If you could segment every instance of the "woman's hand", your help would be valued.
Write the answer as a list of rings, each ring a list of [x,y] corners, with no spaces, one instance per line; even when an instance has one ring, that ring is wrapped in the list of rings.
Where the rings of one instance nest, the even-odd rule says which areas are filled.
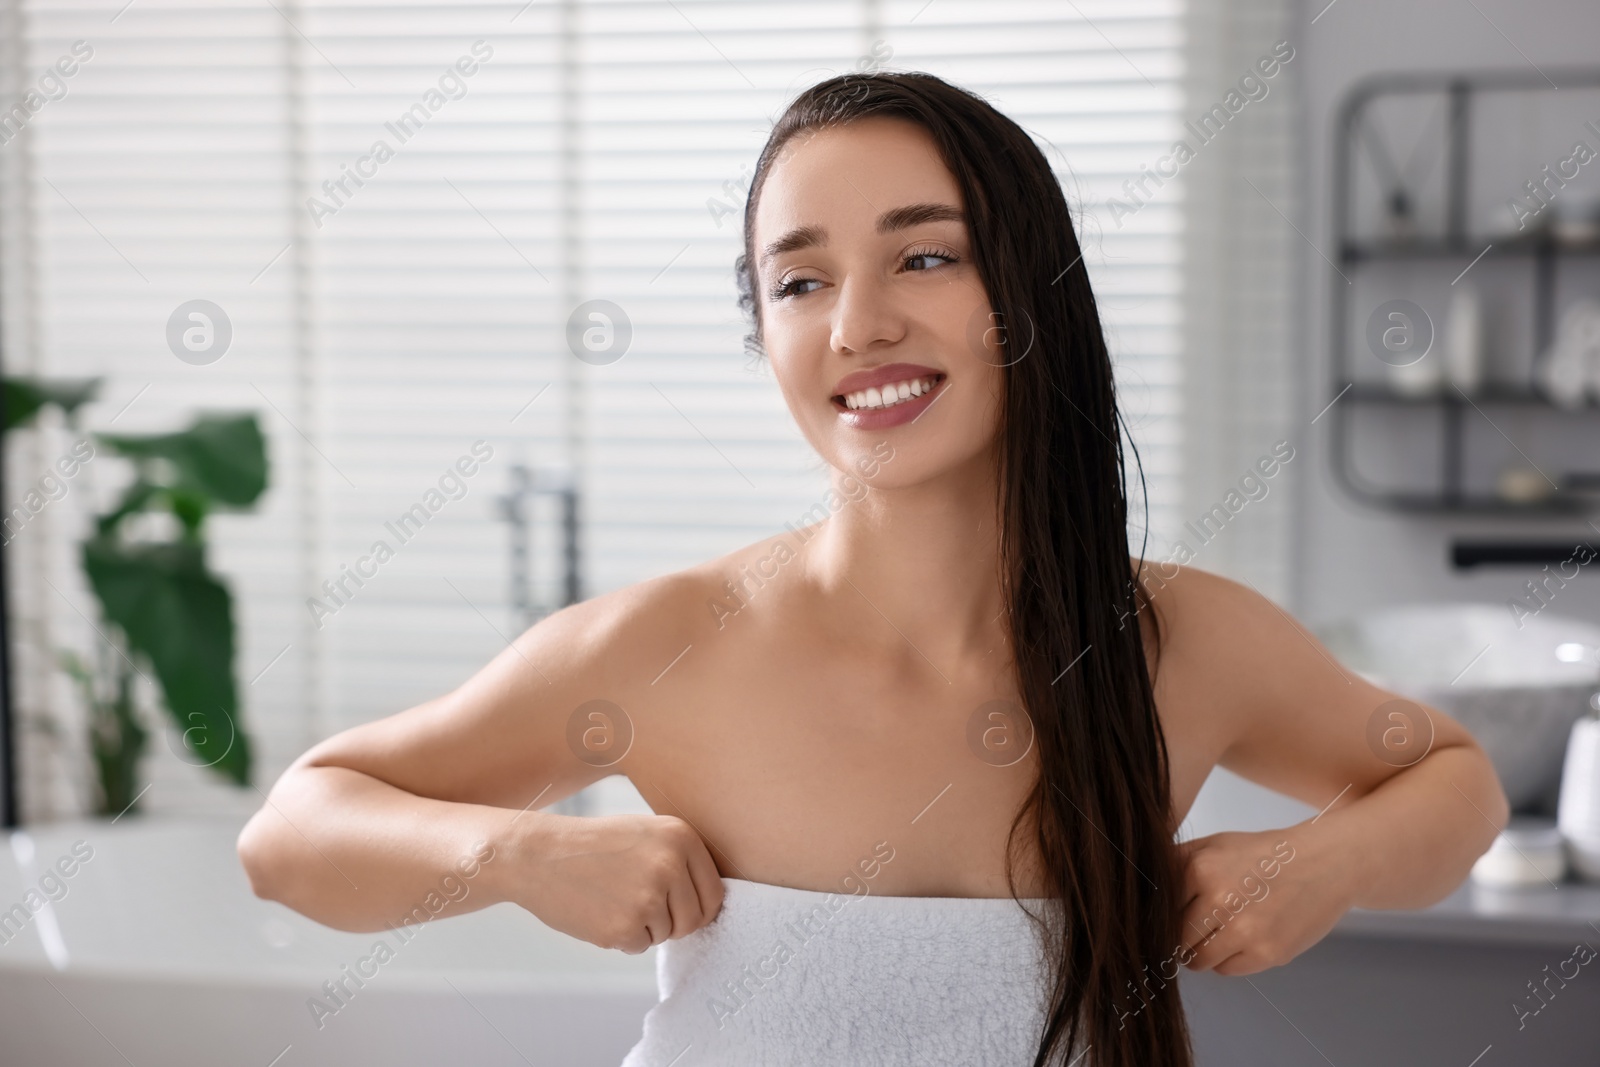
[[[657,815],[575,817],[546,814],[530,827],[528,847],[516,850],[525,887],[510,898],[554,929],[599,946],[636,955],[667,939],[681,937],[709,923],[719,912],[724,894],[720,874],[706,845],[690,825],[677,817]]]
[[[1352,905],[1343,867],[1314,846],[1304,827],[1255,833],[1223,832],[1179,843],[1186,862],[1186,902],[1183,914],[1183,950],[1177,959],[1192,970],[1208,970],[1231,976],[1250,974],[1284,964],[1320,940]]]

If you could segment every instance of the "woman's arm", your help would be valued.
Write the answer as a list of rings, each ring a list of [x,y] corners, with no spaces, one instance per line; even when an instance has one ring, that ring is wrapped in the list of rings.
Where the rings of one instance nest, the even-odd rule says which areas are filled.
[[[456,691],[398,714],[348,730],[311,748],[286,771],[240,836],[237,849],[255,892],[336,928],[369,932],[421,916],[462,913],[502,901],[516,902],[556,928],[606,947],[637,951],[708,922],[721,904],[721,883],[708,851],[688,825],[668,816],[563,817],[538,810],[618,770],[580,757],[570,741],[573,710],[597,698],[638,710],[644,697],[636,664],[664,655],[687,617],[676,579],[662,579],[574,605],[538,623]]]
[[[1293,829],[1309,850],[1343,857],[1334,867],[1344,872],[1343,884],[1351,906],[1378,909],[1422,908],[1437,902],[1460,885],[1509,819],[1508,803],[1487,755],[1474,743],[1437,743],[1425,757],[1372,790],[1354,797],[1349,793],[1313,823],[1310,819]],[[1430,707],[1427,712],[1437,723],[1443,714]]]
[[[275,900],[327,926],[350,931],[382,930],[415,916],[417,907],[444,904],[443,914],[459,914],[513,898],[516,880],[503,877],[508,867],[520,868],[546,850],[562,817],[534,810],[523,813],[497,806],[454,802],[413,794],[369,773],[315,760],[348,758],[318,747],[286,771],[240,836],[237,849],[256,895]]]
[[[1432,905],[1459,885],[1508,820],[1510,809],[1490,761],[1467,730],[1447,715],[1371,684],[1339,663],[1302,625],[1248,587],[1190,568],[1156,592],[1155,604],[1170,623],[1172,641],[1164,643],[1157,685],[1180,685],[1210,726],[1223,732],[1221,767],[1313,806],[1319,813],[1286,830],[1262,834],[1219,834],[1186,843],[1190,859],[1189,916],[1197,928],[1222,928],[1193,942],[1197,967],[1214,966],[1223,973],[1245,973],[1287,961],[1326,933],[1348,907],[1405,908]],[[1266,896],[1279,889],[1275,905],[1233,910],[1217,907],[1231,891],[1236,904],[1245,877]],[[1266,881],[1261,863],[1280,839],[1294,855]]]

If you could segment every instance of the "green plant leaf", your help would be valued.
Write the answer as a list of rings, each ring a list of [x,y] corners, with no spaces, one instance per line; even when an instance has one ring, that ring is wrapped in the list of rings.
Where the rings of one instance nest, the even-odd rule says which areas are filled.
[[[139,461],[156,459],[168,461],[176,471],[175,488],[208,496],[225,505],[241,507],[253,504],[266,488],[268,472],[265,442],[254,413],[238,416],[201,416],[187,430],[165,435],[97,435],[97,439],[124,456]]]
[[[162,487],[153,485],[141,477],[136,477],[135,481],[128,486],[115,507],[110,511],[99,517],[97,521],[97,530],[100,535],[109,535],[121,521],[128,516],[145,510],[150,500],[164,494]]]
[[[185,487],[178,487],[167,491],[168,502],[172,512],[182,524],[187,538],[194,540],[199,538],[200,528],[208,511],[211,501],[204,493]]]
[[[182,732],[191,763],[211,767],[216,773],[242,786],[250,783],[251,747],[238,716],[237,695],[233,676],[234,634],[231,594],[205,567],[203,546],[195,542],[129,544],[99,536],[83,543],[83,560],[87,577],[109,620],[121,628],[131,652],[143,653],[153,667],[176,727]]]
[[[54,404],[60,407],[70,416],[83,404],[94,398],[102,379],[70,379],[50,380],[8,376],[4,381],[5,429],[9,430],[27,425],[45,404]]]

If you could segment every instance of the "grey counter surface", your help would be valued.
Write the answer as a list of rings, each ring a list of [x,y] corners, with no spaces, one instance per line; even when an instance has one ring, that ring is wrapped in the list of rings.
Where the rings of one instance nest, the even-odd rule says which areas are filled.
[[[1446,898],[1426,909],[1396,910],[1351,909],[1328,936],[1535,945],[1571,946],[1581,939],[1600,951],[1600,884],[1571,881],[1520,889],[1494,889],[1477,885],[1469,879]]]

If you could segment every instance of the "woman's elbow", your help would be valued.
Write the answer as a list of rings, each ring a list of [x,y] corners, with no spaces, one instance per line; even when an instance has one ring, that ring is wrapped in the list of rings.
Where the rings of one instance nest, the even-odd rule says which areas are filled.
[[[1508,797],[1491,758],[1481,745],[1474,739],[1470,746],[1479,761],[1481,774],[1488,797],[1488,804],[1484,813],[1494,826],[1497,833],[1506,828],[1511,816],[1511,808]]]
[[[267,900],[281,900],[278,892],[277,865],[270,832],[263,824],[264,809],[252,816],[241,831],[236,841],[236,852],[249,881],[252,892],[259,898]]]

